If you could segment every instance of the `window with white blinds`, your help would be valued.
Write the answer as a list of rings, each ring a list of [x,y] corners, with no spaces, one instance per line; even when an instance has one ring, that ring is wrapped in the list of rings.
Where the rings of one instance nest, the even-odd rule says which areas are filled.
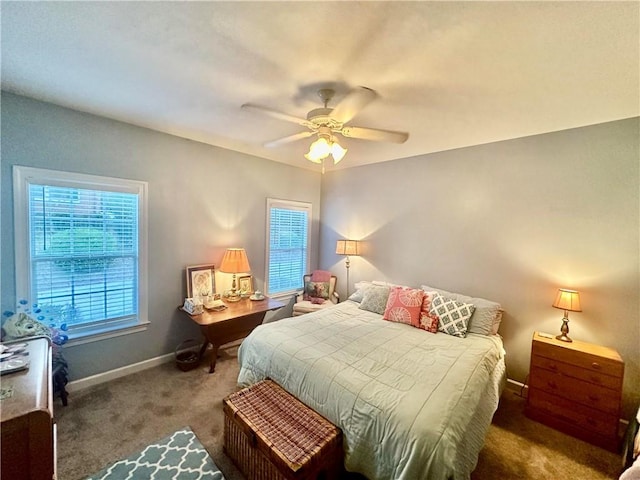
[[[290,294],[303,288],[303,275],[309,271],[309,245],[311,221],[311,203],[267,199],[267,294],[272,296]]]
[[[17,292],[19,299],[25,299],[52,314],[54,323],[67,323],[70,339],[134,327],[146,322],[146,183],[125,180],[14,166],[16,241]]]

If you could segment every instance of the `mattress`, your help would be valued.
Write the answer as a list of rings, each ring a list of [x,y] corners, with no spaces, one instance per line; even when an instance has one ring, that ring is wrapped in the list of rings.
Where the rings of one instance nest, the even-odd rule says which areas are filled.
[[[238,355],[240,365],[239,386],[248,386],[268,377],[343,430],[346,467],[348,471],[361,473],[370,479],[467,479],[474,468],[505,381],[504,352],[500,337],[470,334],[465,338],[452,337],[443,333],[434,334],[403,324],[386,321],[378,314],[359,309],[357,303],[346,301],[333,307],[299,317],[285,319],[257,327],[241,344]]]

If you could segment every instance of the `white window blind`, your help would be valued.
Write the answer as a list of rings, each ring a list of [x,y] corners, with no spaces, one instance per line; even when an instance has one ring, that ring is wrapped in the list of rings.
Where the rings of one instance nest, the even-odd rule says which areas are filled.
[[[56,313],[58,323],[66,322],[71,338],[136,325],[146,320],[146,304],[141,306],[141,290],[146,289],[145,273],[146,265],[140,251],[146,244],[141,240],[143,204],[146,185],[141,182],[131,188],[130,181],[93,177],[68,174],[60,179],[61,172],[41,171],[37,169],[28,169],[31,176],[22,175],[24,184],[17,189],[23,191],[26,209],[17,208],[16,223],[25,221],[28,227],[24,232],[28,245],[27,251],[17,253],[16,265],[26,261],[28,274],[18,279],[18,295],[43,308]]]
[[[308,272],[309,258],[309,247],[311,204],[306,203],[268,199],[268,236],[267,294],[272,295],[285,294],[295,292],[303,287],[303,275]]]

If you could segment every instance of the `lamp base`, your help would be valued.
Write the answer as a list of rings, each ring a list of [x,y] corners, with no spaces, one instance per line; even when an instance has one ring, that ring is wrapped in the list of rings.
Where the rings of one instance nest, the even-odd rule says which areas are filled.
[[[568,322],[569,322],[567,313],[565,310],[565,315],[563,319],[562,320],[563,322],[561,328],[561,334],[555,337],[558,340],[566,342],[572,342],[572,339],[568,336],[569,330]]]
[[[224,300],[228,302],[237,302],[241,300],[242,298],[240,291],[234,290],[230,290],[226,292],[224,296]]]
[[[555,337],[558,340],[566,342],[571,342],[573,341],[571,338],[564,334],[562,334]]]

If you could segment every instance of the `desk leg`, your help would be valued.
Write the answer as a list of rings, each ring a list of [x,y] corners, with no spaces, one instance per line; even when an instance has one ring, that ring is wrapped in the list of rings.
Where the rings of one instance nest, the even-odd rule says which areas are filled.
[[[209,374],[215,373],[214,372],[217,359],[218,350],[219,346],[215,344],[212,344],[212,348],[210,365]]]
[[[219,347],[224,344],[244,338],[255,328],[263,322],[266,312],[257,312],[252,314],[240,317],[223,322],[212,323],[211,325],[201,325],[201,330],[206,340],[205,344],[201,351],[201,355],[203,354],[207,344],[212,344],[212,349],[209,373],[214,373],[217,357]]]
[[[201,360],[209,344],[209,340],[208,340],[205,335],[205,339],[203,343],[199,352],[199,360]]]
[[[212,332],[211,329],[205,326],[201,326],[201,330],[203,335],[205,339],[202,346],[200,350],[199,357],[201,359],[206,351],[209,344],[213,345],[212,346],[211,358],[209,372],[210,374],[214,373],[217,358],[217,354],[219,346],[216,341]]]

